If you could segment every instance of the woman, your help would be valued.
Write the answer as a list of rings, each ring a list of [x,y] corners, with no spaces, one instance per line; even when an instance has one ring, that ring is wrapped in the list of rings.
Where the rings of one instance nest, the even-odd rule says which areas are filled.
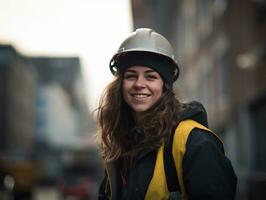
[[[178,101],[173,90],[173,84],[179,74],[179,69],[174,57],[171,45],[163,36],[150,29],[142,28],[129,35],[121,45],[118,51],[110,61],[110,70],[115,76],[114,81],[109,84],[101,100],[98,112],[100,146],[106,167],[105,177],[99,191],[99,199],[126,199],[168,199],[178,195],[178,191],[169,190],[168,176],[170,172],[170,178],[178,175],[178,180],[173,184],[180,185],[181,198],[194,200],[227,199],[234,199],[236,187],[236,177],[230,162],[224,155],[222,143],[218,137],[207,128],[207,119],[205,110],[199,103],[195,102],[184,104]],[[163,146],[174,145],[167,155],[173,156],[174,170],[168,170],[169,164],[162,161],[161,154]],[[188,135],[184,143],[182,157],[177,153],[180,146],[178,137],[184,133]],[[185,131],[184,126],[189,127],[189,131]]]

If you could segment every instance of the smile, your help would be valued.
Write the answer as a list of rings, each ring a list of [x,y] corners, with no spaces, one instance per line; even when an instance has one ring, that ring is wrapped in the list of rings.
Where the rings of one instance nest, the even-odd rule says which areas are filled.
[[[139,93],[135,93],[130,95],[136,99],[143,99],[148,97],[152,95],[149,94]]]

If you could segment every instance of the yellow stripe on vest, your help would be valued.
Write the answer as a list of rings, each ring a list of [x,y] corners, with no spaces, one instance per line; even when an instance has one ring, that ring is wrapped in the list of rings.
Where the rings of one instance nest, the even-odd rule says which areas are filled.
[[[187,194],[184,186],[183,177],[182,161],[186,150],[186,145],[188,137],[191,132],[194,128],[197,128],[205,130],[208,132],[214,134],[218,139],[220,138],[210,130],[204,126],[193,120],[188,119],[188,120],[181,121],[175,131],[173,141],[173,147],[172,151],[177,172],[179,182],[181,191],[181,200],[187,200]],[[145,198],[145,200],[165,200],[169,198],[169,191],[168,191],[164,169],[163,152],[164,146],[161,146],[158,151],[153,176],[148,188]]]
[[[169,192],[167,187],[165,174],[164,171],[163,149],[163,146],[159,148],[157,155],[156,162],[154,170],[153,177],[149,185],[145,198],[145,200],[167,200],[169,197]]]

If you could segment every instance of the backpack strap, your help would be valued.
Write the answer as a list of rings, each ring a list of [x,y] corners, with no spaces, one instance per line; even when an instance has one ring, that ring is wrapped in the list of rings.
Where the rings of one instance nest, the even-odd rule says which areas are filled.
[[[164,147],[163,155],[164,163],[164,167],[166,180],[168,189],[170,193],[179,191],[180,193],[180,187],[177,174],[174,160],[172,152],[173,140],[174,134],[175,132],[173,131],[170,136],[169,142]]]

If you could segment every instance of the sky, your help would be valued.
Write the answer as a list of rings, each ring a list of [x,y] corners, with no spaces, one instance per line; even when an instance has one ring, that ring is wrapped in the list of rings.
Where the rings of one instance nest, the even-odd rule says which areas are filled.
[[[0,0],[0,43],[5,44],[11,44],[22,54],[28,56],[77,56],[81,57],[82,71],[85,85],[87,102],[90,110],[94,110],[97,107],[99,98],[104,88],[113,78],[109,70],[109,60],[118,48],[121,42],[133,29],[132,17],[130,0]]]

